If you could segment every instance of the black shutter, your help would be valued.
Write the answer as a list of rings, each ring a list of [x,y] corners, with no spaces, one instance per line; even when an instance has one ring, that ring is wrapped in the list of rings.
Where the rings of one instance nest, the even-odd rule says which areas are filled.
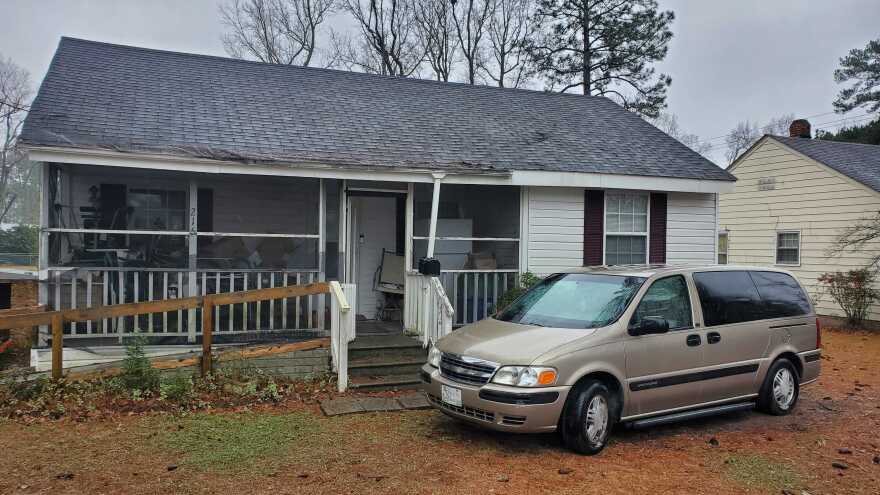
[[[649,263],[654,264],[666,264],[666,241],[667,219],[667,195],[664,193],[652,193],[650,196],[650,214],[649,237],[650,241],[649,252]]]
[[[598,266],[604,264],[603,249],[604,223],[604,190],[585,190],[585,197],[584,228],[584,266]]]

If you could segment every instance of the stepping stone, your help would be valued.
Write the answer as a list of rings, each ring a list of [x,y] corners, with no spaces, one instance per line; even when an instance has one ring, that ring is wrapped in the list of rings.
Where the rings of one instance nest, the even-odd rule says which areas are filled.
[[[339,399],[325,400],[320,402],[320,406],[325,415],[332,416],[365,412],[358,399],[350,398],[341,398]]]
[[[369,412],[377,412],[398,411],[403,410],[403,406],[394,398],[369,397],[365,398],[344,398],[321,401],[320,406],[325,415],[333,416]]]
[[[431,406],[425,394],[420,392],[400,396],[397,400],[403,408],[408,410],[423,409],[430,409]]]
[[[397,400],[393,398],[369,397],[371,398],[363,398],[359,399],[364,412],[375,412],[398,411],[402,410],[403,408]]]

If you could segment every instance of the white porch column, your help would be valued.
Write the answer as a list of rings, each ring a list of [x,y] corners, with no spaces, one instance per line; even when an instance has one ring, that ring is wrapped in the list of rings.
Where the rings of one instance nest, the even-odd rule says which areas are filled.
[[[446,175],[442,173],[435,173],[431,175],[434,179],[433,188],[432,205],[430,221],[428,245],[426,257],[431,258],[434,256],[435,241],[439,202],[440,188],[442,180]]]
[[[324,178],[319,179],[319,197],[318,220],[318,233],[319,237],[318,244],[318,258],[319,268],[318,280],[323,283],[326,279],[326,183]],[[317,296],[318,305],[317,325],[320,330],[324,330],[325,324],[325,315],[326,301],[325,296],[322,294]]]
[[[188,187],[189,211],[188,261],[187,292],[187,297],[192,297],[197,295],[197,258],[198,240],[197,233],[198,211],[198,186],[196,180],[190,179]],[[188,309],[187,338],[188,342],[192,343],[196,342],[196,309]]]
[[[348,224],[347,205],[347,180],[342,180],[338,182],[340,187],[339,192],[338,225],[339,232],[338,237],[338,250],[337,277],[340,282],[344,283],[348,281],[347,265],[346,253],[347,249],[347,228]]]
[[[49,214],[50,208],[49,199],[51,196],[49,190],[49,176],[51,168],[51,164],[43,161],[40,165],[40,210],[38,254],[38,305],[48,305],[49,289],[49,275],[48,271],[49,261],[49,233],[45,230],[50,227],[49,222]],[[39,327],[38,336],[38,345],[42,347],[46,346],[48,342],[48,328],[45,324]]]

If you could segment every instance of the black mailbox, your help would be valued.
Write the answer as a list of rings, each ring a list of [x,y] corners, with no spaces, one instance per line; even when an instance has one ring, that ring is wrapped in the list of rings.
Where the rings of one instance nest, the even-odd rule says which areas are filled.
[[[429,276],[439,276],[441,272],[441,266],[439,261],[435,258],[421,258],[418,262],[418,269],[419,273]]]

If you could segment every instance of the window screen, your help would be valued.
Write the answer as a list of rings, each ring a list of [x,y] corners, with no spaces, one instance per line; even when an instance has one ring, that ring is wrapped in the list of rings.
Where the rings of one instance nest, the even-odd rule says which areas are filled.
[[[605,265],[643,264],[647,262],[648,204],[648,196],[644,194],[620,193],[609,193],[606,197],[605,226],[606,239],[605,244]]]
[[[755,271],[757,272],[750,272],[763,302],[765,318],[777,318],[803,315],[810,313],[810,303],[807,296],[792,276],[783,273]]]
[[[752,321],[764,318],[762,303],[757,289],[748,272],[741,271],[696,272],[693,276],[700,299],[705,325],[712,326]]]
[[[680,276],[672,276],[654,282],[642,298],[634,313],[630,325],[638,325],[645,317],[661,317],[668,321],[670,329],[680,329],[692,327],[692,315],[688,289],[684,277]]]
[[[795,265],[799,264],[800,232],[778,232],[777,237],[776,264],[782,264]]]

